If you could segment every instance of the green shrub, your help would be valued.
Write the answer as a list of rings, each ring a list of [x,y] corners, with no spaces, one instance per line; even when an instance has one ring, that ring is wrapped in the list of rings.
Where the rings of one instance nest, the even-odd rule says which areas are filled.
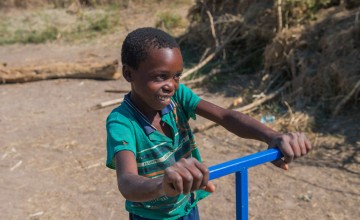
[[[179,15],[173,14],[169,12],[164,12],[157,15],[158,19],[157,23],[156,21],[156,26],[157,28],[161,28],[167,31],[171,32],[172,30],[173,29],[178,28],[183,26],[183,23],[181,18]]]
[[[111,26],[110,22],[108,18],[108,16],[98,18],[97,16],[93,21],[92,19],[88,19],[89,24],[90,24],[88,29],[91,31],[100,32],[102,32],[110,28],[111,28]]]
[[[35,30],[17,30],[10,36],[6,36],[0,35],[0,45],[8,44],[21,43],[25,44],[30,43],[38,44],[39,43],[43,43],[49,41],[55,40],[59,34],[59,30],[55,27],[50,26],[41,31]],[[1,32],[3,31],[2,29]]]

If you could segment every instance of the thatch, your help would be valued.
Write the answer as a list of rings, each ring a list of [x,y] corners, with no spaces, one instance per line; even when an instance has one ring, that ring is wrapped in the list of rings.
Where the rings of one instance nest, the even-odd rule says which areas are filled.
[[[259,87],[266,94],[279,88],[287,82],[291,83],[291,88],[281,97],[282,101],[287,101],[295,110],[305,110],[309,105],[328,113],[337,114],[347,106],[351,108],[359,108],[360,88],[360,31],[359,4],[354,4],[350,1],[346,1],[346,5],[341,5],[342,1],[300,1],[296,4],[289,0],[279,1],[272,0],[256,1],[227,1],[207,0],[205,1],[197,1],[194,7],[190,10],[189,17],[191,23],[186,34],[181,38],[181,42],[189,43],[198,51],[203,51],[202,60],[220,48],[222,52],[217,52],[216,56],[210,57],[216,65],[212,65],[218,70],[211,70],[202,80],[218,74],[235,73],[242,74],[242,68],[254,68],[254,74],[258,74],[262,80]],[[261,64],[258,57],[262,57],[263,63],[261,74],[255,71]],[[229,35],[234,33],[236,29],[235,35],[228,39]],[[281,3],[280,11],[277,3]],[[251,62],[254,58],[256,62]]]
[[[343,11],[329,15],[322,21],[303,29],[293,28],[285,31],[274,38],[272,43],[267,46],[264,54],[265,58],[265,69],[268,74],[277,75],[292,81],[292,85],[293,90],[301,90],[293,98],[298,108],[303,108],[311,103],[317,103],[317,106],[326,111],[336,114],[347,104],[350,106],[358,103],[360,89],[357,89],[347,101],[348,103],[343,103],[342,106],[338,106],[342,101],[354,88],[360,80],[360,23],[356,23],[356,17],[358,12],[354,11]]]

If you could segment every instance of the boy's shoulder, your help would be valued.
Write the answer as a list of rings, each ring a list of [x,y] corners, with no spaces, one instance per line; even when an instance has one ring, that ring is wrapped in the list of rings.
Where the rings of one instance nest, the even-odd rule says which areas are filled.
[[[123,103],[119,105],[119,106],[113,109],[110,113],[107,118],[107,122],[112,121],[110,120],[125,121],[131,121],[131,120],[134,116],[134,114],[131,108],[128,107],[125,102],[121,102]]]

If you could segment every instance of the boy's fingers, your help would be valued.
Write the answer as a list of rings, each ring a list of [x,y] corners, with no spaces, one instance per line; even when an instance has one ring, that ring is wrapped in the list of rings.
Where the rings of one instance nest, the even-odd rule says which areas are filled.
[[[178,162],[174,164],[174,166],[177,171],[181,175],[183,182],[183,193],[186,194],[190,193],[191,191],[195,190],[197,185],[200,185],[199,180],[199,176],[200,172],[194,164],[196,160],[191,158],[187,159],[183,158]]]
[[[211,193],[215,192],[216,187],[215,186],[212,182],[209,181],[205,187],[204,186],[204,190]]]
[[[192,180],[192,184],[191,191],[193,191],[199,189],[202,185],[203,175],[201,171],[195,167],[197,169],[192,169],[188,171],[191,173],[193,179]]]
[[[273,164],[285,170],[289,169],[288,168],[288,164],[292,162],[295,158],[298,158],[305,155],[310,151],[312,147],[310,142],[304,133],[300,133],[297,132],[293,133],[283,134],[274,138],[269,145],[269,149],[270,148],[278,147],[281,152],[282,152],[284,156],[283,160],[278,160],[273,162]]]
[[[176,163],[172,166],[166,169],[165,173],[166,183],[170,183],[170,186],[174,186],[171,188],[178,193],[187,194],[195,190],[204,189],[210,192],[215,191],[215,187],[211,182],[210,185],[208,181],[209,175],[209,171],[206,165],[203,164],[193,158],[186,159],[182,159]]]
[[[287,162],[287,164],[292,162],[294,158],[294,153],[292,148],[289,143],[283,143],[283,145],[280,149],[284,155],[284,160],[286,164]]]
[[[193,184],[193,176],[192,171],[184,167],[178,167],[177,170],[180,175],[182,179],[183,191],[184,194],[187,194],[191,192]]]
[[[190,158],[183,161],[185,163],[185,167],[191,174],[192,180],[192,184],[191,191],[193,191],[201,188],[201,186],[206,186],[208,178],[208,170],[206,166],[197,160],[193,158]],[[184,188],[184,192],[186,192],[185,190]]]
[[[201,163],[197,161],[195,164],[197,168],[201,171],[202,176],[201,178],[201,182],[199,187],[202,186],[206,186],[208,183],[209,175],[209,171],[207,166],[203,163]]]
[[[307,151],[307,152],[311,151],[312,147],[311,143],[309,139],[305,137],[305,144]]]
[[[279,160],[272,161],[273,164],[278,167],[284,170],[288,170],[288,164],[286,163],[285,162],[283,159],[279,159]]]
[[[171,188],[172,186],[173,190],[177,192],[178,193],[182,193],[183,191],[183,184],[182,177],[175,171],[170,167],[171,168],[166,169],[165,174],[165,184],[168,184]]]
[[[307,154],[309,150],[308,150],[306,145],[308,144],[306,143],[307,139],[306,136],[302,133],[300,133],[299,136],[299,143],[301,150],[301,155],[303,156]]]
[[[284,156],[286,163],[290,163],[293,159],[294,157],[294,153],[292,148],[288,141],[283,137],[289,138],[286,136],[291,136],[289,135],[282,135],[281,138],[277,138],[272,141],[269,145],[269,148],[277,148],[281,151]],[[279,162],[271,162],[275,165],[279,167],[280,167],[281,163],[280,165]]]
[[[289,169],[289,165],[287,163],[283,163],[280,168],[285,169],[283,170],[288,170]]]

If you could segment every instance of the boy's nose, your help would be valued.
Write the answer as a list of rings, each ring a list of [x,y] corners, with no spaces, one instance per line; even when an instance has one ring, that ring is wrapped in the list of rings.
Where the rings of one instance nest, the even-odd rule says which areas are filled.
[[[170,93],[174,91],[175,90],[175,86],[176,82],[172,79],[169,79],[169,81],[168,79],[163,87],[164,91],[168,93]]]

